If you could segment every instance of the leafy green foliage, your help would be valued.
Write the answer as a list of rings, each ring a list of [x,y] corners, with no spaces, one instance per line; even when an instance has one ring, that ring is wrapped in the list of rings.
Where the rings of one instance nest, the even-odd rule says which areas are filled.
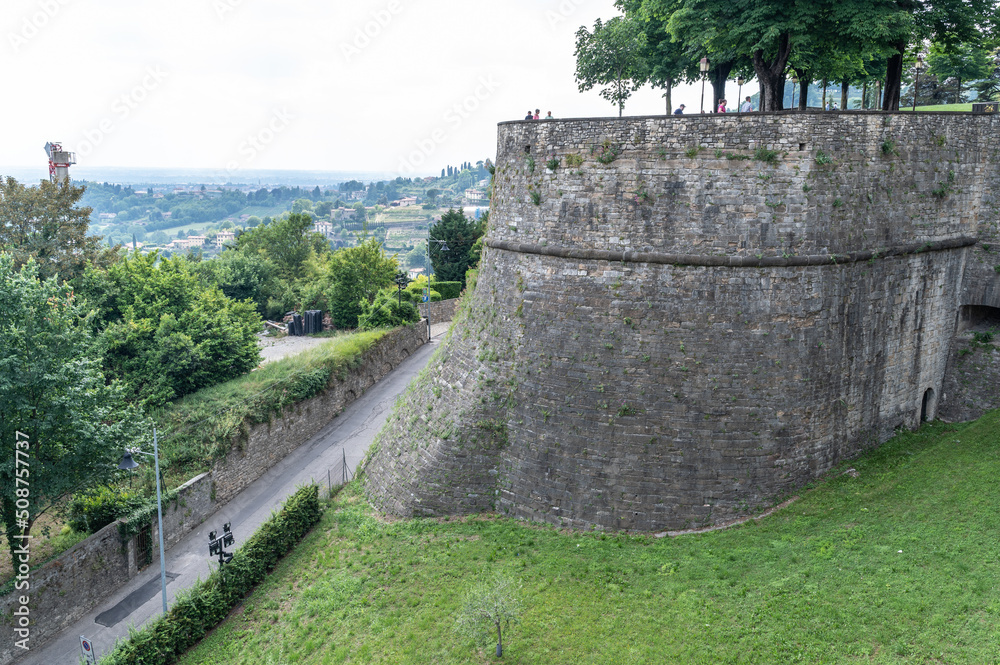
[[[286,407],[309,398],[328,388],[332,382],[345,377],[362,363],[364,353],[386,334],[383,330],[339,336],[317,347],[294,356],[266,364],[256,371],[199,391],[164,407],[155,414],[161,437],[160,448],[164,467],[184,471],[185,478],[208,469],[214,460],[227,454],[234,440],[242,434],[247,426],[268,421]]]
[[[100,485],[74,494],[68,505],[67,524],[76,531],[93,534],[122,516],[130,513],[143,505],[146,501],[140,492],[130,490],[123,487]]]
[[[502,655],[502,633],[518,622],[523,611],[521,584],[508,572],[496,570],[488,574],[474,584],[464,595],[456,625],[459,632],[469,638],[478,646],[485,646],[495,642],[497,646],[497,655]]]
[[[34,187],[26,187],[10,177],[0,180],[0,247],[11,254],[15,268],[19,268],[31,259],[35,260],[37,273],[41,279],[58,276],[59,280],[72,280],[80,276],[88,262],[105,266],[117,259],[116,250],[102,246],[100,236],[87,236],[91,209],[77,205],[84,192],[84,188],[70,185],[58,185],[45,181]]]
[[[597,161],[603,164],[609,164],[616,160],[622,152],[621,146],[612,143],[609,139],[605,139],[599,146],[595,146],[591,148],[591,153]]]
[[[0,253],[0,514],[11,549],[21,542],[14,540],[18,520],[24,519],[27,534],[37,518],[77,489],[109,479],[124,446],[135,445],[149,428],[149,421],[126,403],[119,385],[105,381],[98,345],[89,327],[87,306],[66,287],[57,285],[54,277],[40,282],[33,259],[16,271],[12,256]],[[29,469],[30,499],[28,507],[16,505],[18,498],[24,498],[25,476],[17,470]]]
[[[286,501],[281,510],[273,515],[242,545],[235,551],[231,562],[213,573],[186,593],[178,595],[168,613],[149,622],[141,629],[130,633],[129,640],[118,643],[110,653],[100,660],[101,665],[169,665],[211,630],[265,578],[278,562],[316,523],[322,515],[317,485],[310,485],[300,489]]]
[[[763,147],[758,147],[754,153],[754,159],[760,161],[770,164],[776,164],[780,155],[779,151],[770,150]]]
[[[326,240],[321,234],[308,232],[312,225],[312,220],[307,214],[293,214],[287,217],[279,219],[269,224],[256,227],[239,235],[236,240],[236,250],[246,255],[256,255],[269,260],[275,265],[281,277],[292,278],[300,274],[303,264],[311,254],[320,254],[330,252]]]
[[[641,53],[645,45],[645,35],[638,20],[619,16],[604,22],[596,19],[592,33],[582,25],[576,33],[576,80],[581,92],[590,90],[597,86],[605,86],[600,92],[600,96],[617,106],[621,117],[625,101],[648,80],[647,62]]]
[[[825,165],[829,164],[833,162],[833,157],[821,150],[817,152],[814,161],[819,165]]]
[[[203,288],[192,273],[186,260],[177,258],[159,261],[156,253],[129,256],[105,271],[88,270],[81,290],[98,306],[98,321],[106,375],[120,381],[131,397],[146,405],[157,406],[210,385],[236,377],[256,367],[260,359],[255,335],[260,325],[260,318],[250,301],[235,302],[214,288]]]
[[[359,329],[364,330],[369,330],[394,327],[420,320],[420,315],[415,305],[408,300],[401,299],[401,295],[392,290],[381,290],[372,303],[363,302],[362,312],[359,318]]]
[[[451,299],[458,298],[461,294],[463,286],[461,282],[457,281],[437,281],[431,280],[431,289],[440,293],[442,299]]]
[[[375,238],[369,238],[357,246],[338,250],[333,254],[329,263],[328,275],[329,285],[326,295],[333,324],[339,328],[357,328],[363,309],[363,303],[371,303],[379,290],[390,286],[398,269],[396,258],[386,256],[381,244]]]
[[[430,242],[430,255],[435,277],[440,281],[460,281],[464,287],[466,270],[474,266],[472,249],[476,242],[484,234],[484,223],[465,216],[461,209],[449,209],[438,222],[430,227],[430,239],[445,242],[449,251],[443,251],[440,242]]]

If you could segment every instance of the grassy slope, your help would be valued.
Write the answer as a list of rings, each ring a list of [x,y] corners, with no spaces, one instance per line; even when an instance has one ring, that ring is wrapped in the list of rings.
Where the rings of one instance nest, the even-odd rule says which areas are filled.
[[[803,493],[800,500],[771,517],[728,530],[676,538],[573,533],[497,518],[379,522],[353,486],[343,492],[315,531],[221,627],[181,661],[186,665],[235,663],[463,663],[493,660],[454,633],[454,619],[462,592],[484,568],[509,567],[522,579],[526,613],[512,633],[503,660],[512,663],[683,663],[995,662],[1000,656],[996,627],[1000,612],[996,534],[1000,523],[999,411],[969,425],[934,424],[900,436],[851,465],[860,473],[857,478],[837,472]]]

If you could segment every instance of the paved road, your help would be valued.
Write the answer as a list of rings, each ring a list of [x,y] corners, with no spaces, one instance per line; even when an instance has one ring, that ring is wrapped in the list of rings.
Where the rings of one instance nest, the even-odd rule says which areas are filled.
[[[168,575],[175,575],[167,584],[168,604],[178,591],[194,584],[197,579],[207,577],[217,565],[208,558],[208,531],[221,529],[222,523],[231,522],[237,546],[257,528],[297,487],[312,481],[326,485],[327,471],[341,462],[345,453],[349,468],[354,470],[387,417],[396,398],[427,362],[449,324],[432,325],[432,341],[419,349],[341,413],[333,422],[271,469],[168,551],[165,562]],[[111,650],[116,640],[127,636],[129,625],[139,626],[162,611],[159,566],[151,565],[106,601],[39,649],[31,649],[16,665],[79,665],[81,634],[93,641],[98,657]],[[109,614],[124,617],[109,628],[94,621],[103,613],[103,623],[110,623]]]

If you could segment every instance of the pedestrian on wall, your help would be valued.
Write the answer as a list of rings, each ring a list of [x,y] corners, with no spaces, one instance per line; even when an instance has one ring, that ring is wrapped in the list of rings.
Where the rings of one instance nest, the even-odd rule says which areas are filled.
[[[684,104],[680,104],[678,108],[672,113],[675,115],[681,115],[683,114],[686,107]]]
[[[741,105],[739,109],[741,113],[753,112],[753,107],[751,99],[751,96],[747,96],[744,101]]]
[[[538,109],[536,109],[534,113],[533,118],[535,120],[539,120],[540,118],[540,110]]]
[[[727,111],[726,105],[728,101],[724,99],[720,99],[718,105],[717,109],[717,113],[726,113]]]
[[[548,115],[544,118],[547,120],[553,120],[555,119],[550,110],[547,114]]]
[[[535,118],[530,110],[527,113],[527,114],[524,119],[525,120],[532,120]]]

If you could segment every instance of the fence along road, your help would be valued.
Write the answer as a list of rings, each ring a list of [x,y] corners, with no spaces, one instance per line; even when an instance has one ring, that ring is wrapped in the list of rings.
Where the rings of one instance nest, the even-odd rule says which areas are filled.
[[[342,478],[351,476],[389,414],[396,398],[426,364],[450,323],[432,324],[432,341],[420,347],[397,367],[351,404],[323,430],[287,456],[186,536],[166,553],[168,605],[177,592],[208,576],[218,565],[217,560],[208,556],[208,532],[221,530],[223,524],[230,521],[238,548],[298,486],[315,482],[322,487],[339,484]],[[18,665],[78,665],[80,656],[80,635],[86,636],[93,643],[98,657],[110,652],[117,640],[127,638],[129,625],[139,626],[162,612],[158,565],[150,565],[109,599],[41,647],[30,651],[14,662]],[[119,620],[108,627],[95,621],[99,614],[105,624],[110,616]],[[155,583],[156,591],[151,597],[142,591],[145,586]]]

